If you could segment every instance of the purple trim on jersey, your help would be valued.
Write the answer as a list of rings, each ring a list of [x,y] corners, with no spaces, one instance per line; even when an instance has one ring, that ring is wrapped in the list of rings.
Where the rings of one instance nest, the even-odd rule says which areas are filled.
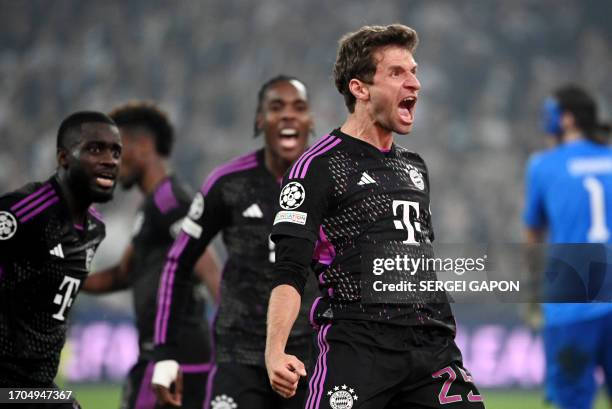
[[[26,215],[19,221],[23,223],[37,215],[43,211],[47,208],[56,203],[59,202],[59,197],[56,196],[39,207],[33,211]]]
[[[95,208],[96,207],[90,206],[88,210],[89,214],[98,220],[98,221],[103,222],[103,218],[102,214]]]
[[[321,145],[325,144],[325,143],[333,137],[329,134],[323,137],[312,146],[303,153],[294,164],[291,169],[289,176],[289,179],[292,179],[296,177],[298,173],[298,169],[301,165],[307,158],[308,156],[312,154],[319,149]]]
[[[39,189],[26,197],[11,207],[11,211],[15,211],[19,208],[32,200],[37,197],[44,192],[45,192],[52,187],[50,183],[47,183],[44,185]]]
[[[309,321],[312,327],[316,329],[318,329],[319,326],[315,323],[314,318],[314,313],[319,302],[321,301],[322,297],[320,296],[316,298],[312,304],[309,314]]]
[[[135,405],[134,409],[149,409],[155,407],[156,402],[156,398],[154,393],[151,387],[151,383],[154,367],[154,363],[150,362],[147,366],[138,392],[138,396]]]
[[[252,152],[229,162],[214,169],[206,180],[201,190],[205,196],[208,192],[217,181],[217,180],[226,175],[232,173],[253,168],[257,166],[257,161],[256,152]]]
[[[299,176],[300,179],[304,179],[305,177],[310,164],[314,158],[321,155],[330,150],[337,145],[343,141],[339,138],[335,138],[332,142],[322,149],[310,156],[303,166],[301,172]]]
[[[83,231],[84,229],[83,225],[78,224],[74,224],[74,228],[80,231]]]
[[[179,205],[173,193],[172,188],[171,180],[167,179],[157,188],[154,194],[154,201],[157,207],[162,214],[165,214],[175,208]]]
[[[169,251],[167,256],[168,260],[164,268],[160,281],[160,285],[158,291],[158,296],[156,320],[154,336],[154,340],[155,344],[163,344],[166,340],[168,320],[170,311],[171,303],[172,287],[174,280],[175,274],[178,264],[178,259],[185,248],[189,240],[189,236],[181,231],[175,242]]]
[[[330,242],[325,233],[321,224],[319,232],[319,239],[316,244],[314,254],[314,258],[320,263],[328,266],[331,265],[336,255],[334,247]],[[321,285],[323,283],[320,279]]]
[[[214,365],[210,362],[206,362],[208,363],[190,364],[181,364],[180,367],[182,372],[185,373],[202,373],[209,372],[213,366]]]
[[[329,345],[326,338],[327,333],[331,326],[331,324],[327,324],[319,330],[318,339],[319,353],[316,366],[312,377],[309,384],[309,393],[305,408],[308,409],[319,409],[321,397],[322,396],[325,377],[327,373],[327,354],[329,350]]]
[[[57,196],[55,191],[51,190],[43,195],[37,199],[33,201],[26,206],[15,212],[15,216],[17,217],[21,217],[32,209],[39,205],[43,202],[47,201],[49,198]]]
[[[385,153],[389,153],[391,150],[391,148],[386,149],[380,148],[379,147],[380,152]]]
[[[218,368],[217,365],[213,365],[213,366],[207,380],[206,391],[203,409],[209,409],[210,407],[210,403],[212,398],[213,384],[216,373]]]

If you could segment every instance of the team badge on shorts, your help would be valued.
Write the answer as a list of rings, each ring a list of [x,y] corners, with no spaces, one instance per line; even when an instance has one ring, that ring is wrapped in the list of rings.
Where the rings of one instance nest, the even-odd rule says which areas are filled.
[[[329,403],[332,409],[351,409],[356,401],[359,399],[354,389],[347,386],[348,385],[343,385],[340,387],[336,386],[331,390],[326,393],[329,397]]]
[[[211,402],[211,409],[237,409],[239,404],[235,403],[235,402],[233,398],[223,394],[224,395],[219,395],[214,398]]]
[[[305,196],[305,190],[303,186],[298,182],[290,182],[285,186],[281,192],[279,200],[280,205],[283,209],[288,210],[293,210],[299,207],[304,202]]]
[[[0,240],[7,240],[14,236],[17,230],[17,222],[15,218],[11,213],[4,211],[0,211]]]
[[[198,220],[202,215],[204,210],[204,198],[202,194],[203,193],[198,192],[195,196],[193,200],[188,213],[188,217],[194,220]]]

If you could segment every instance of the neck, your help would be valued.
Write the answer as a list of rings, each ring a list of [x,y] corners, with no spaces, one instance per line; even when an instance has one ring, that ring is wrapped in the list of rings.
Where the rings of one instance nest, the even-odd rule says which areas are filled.
[[[563,134],[563,141],[566,142],[570,142],[578,140],[583,139],[583,133],[576,129],[572,129],[567,131]]]
[[[159,184],[166,178],[167,178],[169,173],[166,161],[158,157],[156,160],[150,162],[146,169],[142,178],[138,184],[139,188],[142,193],[146,195],[152,193]]]
[[[57,179],[64,198],[67,204],[73,223],[81,225],[85,224],[87,210],[92,203],[87,199],[73,192],[68,181],[66,173],[60,168],[57,173]]]
[[[265,165],[268,170],[277,180],[282,178],[290,166],[291,162],[284,159],[274,153],[270,147],[266,146],[264,150],[264,161]]]
[[[365,112],[357,112],[357,106],[356,111],[348,116],[347,120],[345,122],[341,127],[341,131],[351,136],[364,141],[374,146],[379,149],[386,150],[390,149],[393,142],[393,134],[390,130],[382,128],[381,126],[374,122],[372,118]]]

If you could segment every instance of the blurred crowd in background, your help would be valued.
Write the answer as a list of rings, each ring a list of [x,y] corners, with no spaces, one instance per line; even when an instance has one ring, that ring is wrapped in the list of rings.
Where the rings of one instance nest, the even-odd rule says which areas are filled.
[[[59,122],[70,112],[81,109],[110,110],[115,104],[138,98],[155,100],[168,112],[176,125],[177,139],[173,168],[196,188],[214,167],[232,157],[262,144],[252,136],[257,91],[264,80],[281,72],[297,76],[308,85],[318,136],[340,124],[346,113],[342,98],[335,89],[331,75],[338,37],[365,24],[403,23],[417,29],[422,43],[416,52],[422,89],[417,108],[416,127],[410,136],[397,138],[398,143],[421,153],[429,164],[433,188],[433,209],[437,241],[482,243],[520,240],[524,164],[531,152],[546,145],[538,121],[541,101],[552,89],[567,82],[578,82],[596,95],[604,118],[610,119],[612,50],[611,2],[606,0],[422,1],[287,0],[125,1],[0,1],[0,192],[51,174],[55,161],[55,135]],[[137,204],[137,195],[118,195],[117,201],[103,209],[108,221],[129,220],[131,214],[120,213],[126,202]],[[127,231],[129,224],[115,222]]]

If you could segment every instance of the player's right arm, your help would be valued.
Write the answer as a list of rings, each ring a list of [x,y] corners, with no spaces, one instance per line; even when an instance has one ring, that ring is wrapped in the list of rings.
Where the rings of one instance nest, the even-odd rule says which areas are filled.
[[[301,295],[295,288],[289,285],[283,284],[274,288],[271,294],[268,307],[266,348],[265,353],[265,362],[272,388],[283,397],[289,398],[295,395],[300,376],[306,376],[306,371],[303,362],[293,355],[289,355],[284,352],[290,331],[297,318],[300,309]]]
[[[541,327],[543,319],[541,309],[538,302],[539,284],[539,277],[543,268],[543,262],[541,259],[542,252],[538,245],[544,243],[546,236],[546,215],[544,203],[544,187],[545,179],[542,168],[542,154],[536,154],[529,160],[526,171],[525,180],[525,201],[523,219],[525,225],[524,240],[526,247],[526,252],[527,264],[531,278],[532,285],[531,286],[530,302],[526,303],[522,314],[525,322],[531,327],[536,329]]]
[[[290,332],[298,316],[302,296],[312,260],[315,243],[319,237],[323,216],[327,209],[331,182],[326,161],[316,157],[307,162],[308,155],[303,155],[286,174],[282,186],[271,236],[276,245],[275,282],[270,297],[268,309],[265,360],[271,387],[283,397],[288,398],[295,395],[300,377],[306,376],[304,365],[299,358],[285,353],[285,349]]]
[[[154,354],[156,362],[152,379],[153,389],[160,403],[180,406],[181,397],[179,392],[182,388],[179,366],[176,360],[179,333],[178,327],[191,287],[191,278],[196,264],[212,239],[228,221],[228,210],[223,201],[222,190],[222,178],[210,187],[195,195],[187,216],[184,220],[179,234],[170,249],[160,279],[157,301],[154,334]],[[175,394],[170,393],[170,385],[176,381]]]
[[[39,235],[40,227],[38,222],[40,217],[28,218],[28,207],[32,205],[27,203],[22,204],[29,199],[15,193],[11,193],[4,196],[0,197],[0,264],[20,257],[29,254],[30,258],[36,254],[34,246]],[[35,203],[35,198],[30,201]]]
[[[124,289],[129,286],[129,273],[131,266],[134,249],[133,245],[130,244],[125,250],[119,263],[104,270],[90,274],[85,281],[83,288],[84,291],[90,293],[99,294],[111,292]]]

